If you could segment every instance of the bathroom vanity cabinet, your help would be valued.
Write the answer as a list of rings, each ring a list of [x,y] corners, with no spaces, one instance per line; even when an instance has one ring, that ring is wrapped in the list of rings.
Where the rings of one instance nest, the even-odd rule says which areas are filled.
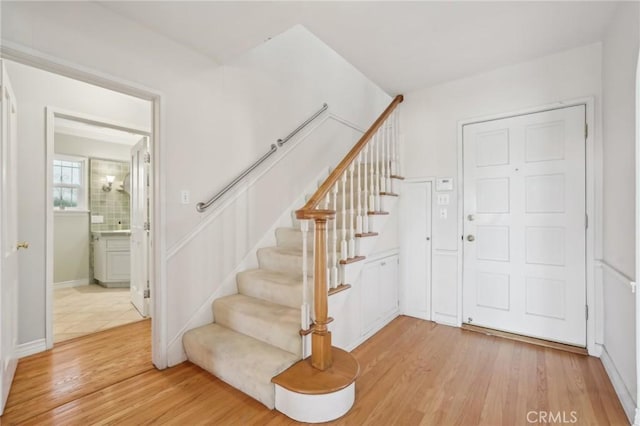
[[[93,232],[94,278],[102,285],[106,287],[129,287],[130,279],[130,231],[107,231]]]

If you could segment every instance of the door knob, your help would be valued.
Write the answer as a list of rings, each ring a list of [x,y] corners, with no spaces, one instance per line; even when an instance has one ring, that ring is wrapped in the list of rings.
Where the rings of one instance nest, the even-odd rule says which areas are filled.
[[[16,248],[18,249],[16,250],[23,249],[28,249],[29,247],[29,243],[25,241],[21,242],[18,242]]]
[[[474,235],[469,235],[468,234],[467,239],[469,242],[473,242],[475,239]]]
[[[473,214],[469,214],[467,217],[468,221],[473,221],[475,220],[475,216]]]

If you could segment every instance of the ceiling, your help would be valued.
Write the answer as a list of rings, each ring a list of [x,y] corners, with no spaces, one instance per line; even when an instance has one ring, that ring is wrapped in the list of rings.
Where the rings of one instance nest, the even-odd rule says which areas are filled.
[[[104,7],[156,31],[221,63],[298,24],[302,24],[390,94],[403,93],[591,43],[599,41],[618,4],[612,1],[598,2],[577,1],[559,2],[410,2],[392,1],[370,2],[366,1],[346,2],[201,2],[128,1],[124,2],[100,2]]]

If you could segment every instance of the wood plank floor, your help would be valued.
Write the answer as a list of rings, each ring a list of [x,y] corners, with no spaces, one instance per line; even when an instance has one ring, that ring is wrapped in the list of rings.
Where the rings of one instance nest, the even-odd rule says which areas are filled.
[[[333,423],[349,425],[526,425],[528,411],[565,412],[568,419],[573,410],[579,425],[627,425],[628,421],[601,364],[598,359],[471,332],[401,316],[353,352],[361,366],[361,374],[356,383],[356,402],[349,414]],[[21,360],[2,424],[49,425],[138,424],[215,425],[275,425],[296,423],[276,411],[272,411],[188,362],[163,371],[155,370],[150,364],[149,321],[144,321],[74,340],[56,347],[51,351]]]

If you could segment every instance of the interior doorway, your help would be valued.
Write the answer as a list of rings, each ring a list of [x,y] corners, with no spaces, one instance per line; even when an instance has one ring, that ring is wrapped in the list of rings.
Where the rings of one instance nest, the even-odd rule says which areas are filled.
[[[150,164],[148,134],[123,124],[118,129],[106,123],[81,119],[68,112],[61,114],[53,110],[53,158],[49,158],[52,170],[51,178],[53,211],[53,259],[52,308],[46,320],[53,322],[53,344],[77,337],[137,321],[149,316],[150,287],[148,258],[149,244],[149,174]]]

